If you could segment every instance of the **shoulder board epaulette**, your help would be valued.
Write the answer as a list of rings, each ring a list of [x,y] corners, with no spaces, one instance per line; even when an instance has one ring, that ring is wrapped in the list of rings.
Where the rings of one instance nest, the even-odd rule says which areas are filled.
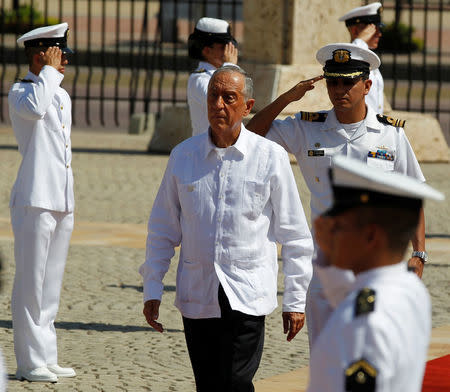
[[[33,83],[33,80],[29,79],[22,79],[18,78],[17,77],[16,82],[25,83]]]
[[[376,388],[376,378],[378,373],[376,369],[371,363],[364,359],[361,359],[350,364],[345,370],[345,391],[357,392],[361,391],[368,392],[374,392]]]
[[[199,69],[192,72],[195,73],[202,73],[206,72],[206,69],[202,68]]]
[[[391,125],[395,127],[404,127],[406,120],[396,119],[395,119],[391,117],[379,114],[377,114],[376,118],[377,116],[378,121],[382,123]]]
[[[323,122],[326,120],[328,113],[324,112],[323,113],[319,112],[303,112],[302,110],[301,115],[301,120],[305,121],[316,122]]]
[[[356,298],[355,309],[355,316],[363,315],[374,311],[375,305],[375,291],[371,289],[367,288],[362,288],[364,289],[360,290]]]

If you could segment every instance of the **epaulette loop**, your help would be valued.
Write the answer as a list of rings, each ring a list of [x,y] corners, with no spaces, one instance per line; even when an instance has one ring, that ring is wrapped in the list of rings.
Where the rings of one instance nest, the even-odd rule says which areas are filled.
[[[396,119],[393,118],[385,115],[377,114],[376,116],[379,122],[386,124],[391,125],[395,127],[404,127],[406,120]]]
[[[364,315],[373,311],[375,307],[375,291],[371,289],[367,288],[362,288],[359,292],[356,298],[355,309],[355,316]]]

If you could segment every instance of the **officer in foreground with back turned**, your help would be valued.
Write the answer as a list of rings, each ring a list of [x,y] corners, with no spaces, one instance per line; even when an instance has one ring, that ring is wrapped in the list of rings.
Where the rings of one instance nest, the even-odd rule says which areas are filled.
[[[317,53],[316,58],[323,67],[329,97],[333,106],[332,110],[314,113],[302,112],[282,120],[274,120],[288,104],[302,98],[323,76],[319,76],[299,83],[256,114],[247,124],[247,128],[280,144],[290,153],[294,154],[311,194],[311,219],[313,220],[331,206],[332,199],[331,188],[329,187],[328,170],[331,164],[331,158],[336,155],[344,155],[381,169],[387,172],[394,171],[414,177],[420,181],[426,181],[403,129],[404,121],[390,118],[378,114],[364,101],[371,87],[369,72],[380,67],[380,61],[377,55],[371,51],[349,43],[335,43],[323,47]],[[308,291],[306,315],[310,345],[312,346],[331,310],[315,272]],[[425,246],[425,224],[422,210],[419,226],[411,239],[414,252],[409,261],[410,265],[421,277],[426,259]],[[345,284],[354,278],[352,271],[346,271],[336,278],[336,284]],[[322,264],[324,258],[320,248],[316,246],[316,254],[313,260],[313,266]]]
[[[11,219],[14,235],[14,248],[16,268],[11,304],[17,372],[16,377],[21,380],[48,382],[56,382],[59,377],[75,377],[75,371],[71,368],[59,367],[57,359],[57,340],[54,322],[58,309],[63,276],[74,219],[74,207],[73,178],[71,163],[71,101],[67,92],[60,87],[68,61],[65,54],[73,52],[67,47],[68,24],[61,24],[34,29],[20,37],[17,42],[25,45],[25,53],[29,62],[29,71],[25,78],[13,85],[8,96],[10,118],[22,160],[10,200]]]
[[[190,114],[193,136],[207,131],[209,126],[207,107],[207,95],[208,85],[211,78],[216,69],[224,65],[233,65],[237,64],[238,56],[237,42],[232,35],[230,26],[227,21],[221,19],[202,17],[197,23],[193,33],[189,36],[188,43],[189,56],[193,59],[199,60],[197,68],[189,77],[187,89],[187,98]]]
[[[388,173],[355,160],[343,157],[335,157],[330,172],[333,194],[333,206],[314,221],[315,237],[329,263],[316,269],[328,300],[335,308],[312,349],[310,360],[310,379],[309,392],[372,391],[395,392],[400,391],[417,392],[421,389],[431,331],[431,305],[428,292],[421,280],[407,269],[407,261],[402,261],[410,239],[418,224],[424,199],[444,200],[443,194],[416,179],[396,173]],[[357,278],[346,287],[335,288],[334,276],[341,269],[351,270]]]
[[[355,8],[342,16],[339,20],[345,22],[351,38],[351,42],[361,48],[375,50],[378,48],[379,42],[382,35],[382,29],[384,26],[381,20],[382,4],[377,1],[368,5]],[[370,72],[369,79],[373,82],[366,99],[367,104],[371,106],[375,112],[383,114],[384,108],[384,83],[383,78],[379,69],[375,69]]]

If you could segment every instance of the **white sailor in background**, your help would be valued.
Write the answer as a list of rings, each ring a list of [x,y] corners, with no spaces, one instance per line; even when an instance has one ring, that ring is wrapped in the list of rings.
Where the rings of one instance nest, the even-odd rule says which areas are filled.
[[[333,193],[333,206],[314,221],[315,238],[326,256],[327,263],[316,269],[327,297],[334,309],[311,351],[309,392],[374,392],[421,391],[431,331],[431,301],[426,287],[416,275],[408,271],[404,256],[409,240],[416,229],[425,199],[444,200],[444,195],[418,180],[404,175],[368,166],[360,161],[339,156],[334,158],[330,174]],[[335,277],[339,270],[351,270],[355,275],[355,280],[346,286],[336,287]]]
[[[198,66],[194,72],[189,77],[187,89],[187,99],[190,113],[193,135],[199,134],[208,130],[209,124],[207,113],[207,91],[210,78],[216,69],[224,65],[237,64],[238,56],[237,44],[230,31],[230,25],[225,20],[203,17],[197,23],[193,33],[189,37],[188,44],[189,56],[194,59],[199,60]]]
[[[73,224],[74,199],[71,160],[71,101],[69,95],[60,85],[64,77],[65,67],[68,63],[66,53],[73,53],[67,46],[68,23],[34,29],[20,37],[16,42],[25,44],[25,51],[29,64],[29,71],[25,78],[13,84],[8,97],[10,118],[22,160],[11,194],[10,206],[13,231],[16,268],[11,304],[17,372],[16,377],[21,380],[55,382],[60,377],[74,377],[76,372],[72,369],[59,367],[57,359],[57,341],[54,322],[58,309],[63,276]]]
[[[352,43],[362,48],[366,49],[377,50],[382,33],[381,30],[384,26],[381,20],[382,4],[379,2],[375,2],[368,5],[356,8],[350,11],[341,17],[338,21],[344,21],[350,33]],[[383,114],[384,108],[384,82],[379,68],[370,71],[369,79],[372,80],[372,86],[366,99],[366,103],[370,105],[376,113]]]

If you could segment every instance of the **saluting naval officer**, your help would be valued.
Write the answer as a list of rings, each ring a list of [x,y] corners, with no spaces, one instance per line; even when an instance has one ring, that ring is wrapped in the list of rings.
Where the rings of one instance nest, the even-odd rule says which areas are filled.
[[[382,4],[377,1],[368,5],[355,8],[339,18],[339,21],[344,21],[350,34],[352,44],[366,49],[377,50],[382,33],[381,30],[384,26],[381,20]],[[379,68],[370,71],[369,79],[373,82],[365,102],[372,107],[376,113],[383,114],[384,108],[384,81]]]
[[[252,380],[260,362],[263,350],[265,317],[277,307],[277,242],[282,245],[284,287],[282,316],[284,332],[291,341],[303,326],[306,291],[310,280],[313,244],[286,151],[278,145],[248,131],[241,122],[253,107],[252,83],[243,70],[235,66],[226,66],[218,69],[213,75],[209,84],[208,101],[209,131],[185,140],[173,150],[149,219],[146,260],[140,269],[144,290],[144,314],[148,323],[162,333],[164,327],[157,321],[163,290],[163,278],[167,271],[176,246],[181,245],[177,274],[175,304],[182,314],[185,336],[198,392],[254,392]]]
[[[403,173],[416,178],[421,181],[425,181],[419,165],[403,129],[404,121],[394,119],[378,114],[364,100],[371,87],[369,72],[379,67],[380,61],[377,55],[371,51],[349,43],[337,43],[324,46],[317,53],[316,58],[323,67],[329,97],[333,105],[333,109],[317,113],[301,112],[284,120],[275,120],[276,116],[291,102],[301,99],[307,91],[312,89],[322,75],[299,83],[256,114],[247,125],[247,128],[281,144],[286,150],[296,156],[299,166],[311,193],[311,215],[312,221],[331,205],[331,194],[327,172],[333,155],[345,155],[385,170]],[[319,280],[314,274],[309,288],[306,315],[311,346],[332,310],[323,295]],[[420,277],[426,260],[425,245],[425,224],[422,210],[419,226],[412,240],[414,252],[409,262]],[[316,254],[312,265],[320,264],[323,257],[320,248],[316,248]],[[355,278],[350,270],[341,275],[343,282]]]
[[[10,90],[8,98],[10,118],[22,160],[11,194],[10,207],[13,231],[16,268],[11,305],[14,335],[14,343],[17,366],[16,378],[32,381],[56,382],[58,377],[74,377],[76,372],[71,368],[63,368],[58,365],[56,332],[54,322],[58,309],[63,276],[73,224],[74,199],[71,160],[71,101],[67,92],[60,87],[68,61],[65,54],[73,52],[67,47],[68,23],[34,29],[20,37],[17,42],[25,45],[25,51],[29,64],[29,71],[24,79],[15,83]]]
[[[333,190],[333,206],[314,222],[315,237],[324,252],[329,263],[318,270],[326,295],[335,308],[312,349],[310,360],[310,379],[309,392],[374,392],[421,391],[431,331],[431,303],[427,289],[416,275],[407,271],[407,264],[403,258],[409,241],[419,221],[424,199],[443,200],[444,195],[418,180],[395,172],[386,173],[382,169],[371,167],[360,161],[340,156],[334,158],[333,166],[330,170]],[[357,278],[347,287],[329,291],[329,287],[333,288],[335,274],[338,269],[352,270]]]
[[[224,20],[206,17],[202,17],[197,23],[193,33],[189,36],[188,43],[189,56],[194,59],[199,61],[197,68],[190,76],[188,80],[187,93],[187,97],[193,134],[196,135],[207,131],[209,126],[207,107],[207,91],[209,82],[212,75],[216,69],[224,65],[230,65],[237,64],[238,56],[237,42],[231,33],[231,28],[228,22]]]

